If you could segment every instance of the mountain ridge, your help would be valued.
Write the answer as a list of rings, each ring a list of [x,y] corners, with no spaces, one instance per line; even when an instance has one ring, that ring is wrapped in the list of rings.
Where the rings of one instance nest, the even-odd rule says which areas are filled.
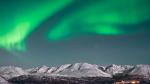
[[[43,66],[34,68],[24,69],[23,69],[19,67],[10,66],[0,67],[0,76],[6,78],[4,79],[9,79],[15,77],[23,75],[29,75],[42,74],[48,74],[50,76],[56,76],[73,77],[108,77],[112,78],[114,75],[119,74],[137,75],[141,75],[145,77],[146,78],[150,79],[150,65],[141,65],[143,64],[137,65],[119,65],[111,64],[113,65],[103,66],[94,64],[84,63],[76,63],[72,64],[66,64],[59,66],[53,67]]]

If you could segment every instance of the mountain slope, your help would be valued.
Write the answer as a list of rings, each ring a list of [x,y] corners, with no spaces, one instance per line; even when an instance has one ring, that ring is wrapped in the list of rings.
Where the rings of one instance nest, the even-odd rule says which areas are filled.
[[[150,80],[150,65],[136,65],[132,71],[127,74],[132,75],[141,75],[145,77],[145,78],[149,78]]]
[[[67,64],[55,67],[49,67],[45,66],[33,68],[28,69],[24,70],[18,67],[11,67],[13,66],[5,67],[1,67],[0,70],[0,76],[5,78],[6,79],[10,79],[14,77],[25,75],[30,75],[43,76],[41,75],[50,76],[56,76],[73,77],[78,77],[76,78],[83,77],[107,77],[112,78],[114,75],[119,74],[136,75],[141,75],[146,78],[149,78],[150,80],[150,65],[116,65],[114,64],[106,66],[101,66],[93,64],[83,63],[76,63],[74,64]]]
[[[7,66],[9,67],[1,67],[0,70],[0,76],[5,77],[3,78],[8,79],[22,75],[27,75],[29,73],[25,71],[21,68],[12,66]]]
[[[29,69],[25,71],[29,71],[28,72],[33,74],[34,73],[42,73],[53,74],[66,75],[72,77],[98,77],[96,76],[103,77],[111,77],[111,75],[107,73],[106,73],[99,69],[97,65],[94,65],[86,63],[77,63],[73,64],[68,64],[57,67],[53,67],[49,68],[50,67],[44,66],[39,68],[33,69]]]
[[[10,84],[6,81],[8,80],[3,79],[5,78],[0,77],[0,84]]]

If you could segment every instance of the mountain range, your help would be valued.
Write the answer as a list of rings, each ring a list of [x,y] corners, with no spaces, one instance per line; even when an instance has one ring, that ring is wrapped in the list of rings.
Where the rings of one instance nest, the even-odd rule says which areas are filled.
[[[55,78],[60,77],[73,78],[90,77],[95,77],[108,78],[112,78],[116,75],[120,74],[133,75],[139,75],[145,78],[150,79],[150,65],[141,65],[143,64],[137,65],[116,65],[114,64],[105,66],[93,64],[85,63],[77,63],[73,64],[67,64],[55,67],[42,66],[40,67],[33,68],[27,69],[23,69],[19,67],[9,66],[0,67],[0,83],[2,82],[6,82],[1,84],[8,84],[7,83],[7,81],[12,79],[15,78],[25,76],[30,76],[43,77],[43,76]]]

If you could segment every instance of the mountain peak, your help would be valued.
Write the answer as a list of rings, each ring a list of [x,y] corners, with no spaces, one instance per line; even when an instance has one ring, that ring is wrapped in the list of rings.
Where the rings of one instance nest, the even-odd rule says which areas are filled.
[[[125,74],[123,73],[130,75],[142,75],[146,77],[150,78],[150,65],[118,65],[114,64],[106,66],[98,66],[100,65],[85,63],[85,62],[83,63],[66,64],[60,66],[54,67],[49,67],[44,65],[40,67],[33,68],[24,70],[22,68],[11,66],[5,67],[1,67],[0,70],[0,76],[1,76],[7,79],[18,76],[22,75],[35,74],[46,74],[52,76],[60,76],[77,77],[110,77],[110,78],[115,75],[118,74]]]

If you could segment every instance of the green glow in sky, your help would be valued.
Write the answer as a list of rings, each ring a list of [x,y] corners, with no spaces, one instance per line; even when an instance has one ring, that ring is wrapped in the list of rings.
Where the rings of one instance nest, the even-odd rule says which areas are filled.
[[[105,1],[99,0],[93,0],[93,2],[89,3],[84,6],[79,8],[78,10],[72,11],[71,11],[72,13],[66,16],[65,19],[61,20],[61,22],[54,27],[52,31],[51,29],[49,32],[49,39],[52,40],[58,40],[74,34],[74,31],[77,31],[81,33],[92,33],[102,35],[118,35],[127,34],[131,32],[135,32],[137,31],[134,27],[134,29],[127,30],[124,28],[120,28],[116,26],[119,25],[132,25],[140,23],[150,19],[150,4],[149,6],[150,1],[148,0],[103,0]]]
[[[102,35],[118,35],[127,34],[130,32],[135,32],[136,30],[135,28],[130,30],[127,30],[124,28],[117,27],[117,25],[128,25],[137,24],[146,21],[150,19],[150,4],[149,6],[150,1],[148,0],[90,0],[85,1],[83,0],[76,0],[82,3],[84,3],[84,5],[79,7],[76,4],[77,9],[69,9],[70,13],[68,14],[69,13],[64,14],[64,18],[60,18],[59,22],[54,26],[52,28],[50,25],[50,29],[48,33],[48,38],[50,41],[55,40],[60,40],[67,37],[81,33],[81,34],[88,33]],[[19,50],[25,50],[25,41],[28,36],[44,21],[48,18],[75,2],[74,0],[38,0],[16,0],[12,1],[8,0],[9,1],[5,0],[0,2],[0,12],[1,10],[0,17],[0,48],[4,48],[8,50],[14,49]],[[85,3],[89,1],[91,2],[89,3]]]
[[[13,1],[7,1],[0,4],[0,8],[1,12],[0,17],[0,47],[9,50],[14,49],[21,50],[25,50],[24,41],[33,30],[43,21],[47,18],[51,16],[56,12],[61,9],[66,5],[72,1],[70,0],[50,0],[45,0],[41,1],[33,0],[15,0]]]

